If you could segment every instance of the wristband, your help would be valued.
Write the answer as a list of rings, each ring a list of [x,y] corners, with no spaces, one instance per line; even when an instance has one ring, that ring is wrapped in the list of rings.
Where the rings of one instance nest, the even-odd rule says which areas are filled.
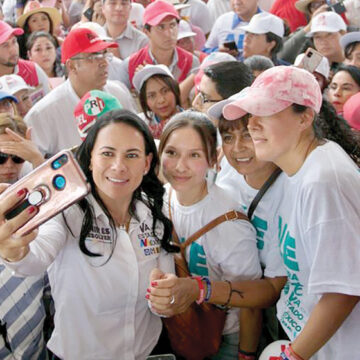
[[[248,352],[244,351],[239,348],[238,353],[238,359],[241,360],[255,360],[256,358],[256,353],[254,352]]]
[[[211,286],[211,282],[209,278],[207,277],[202,277],[201,280],[206,282],[207,287],[206,290],[206,294],[204,300],[206,302],[208,302],[211,296],[212,289]]]
[[[199,296],[196,302],[199,306],[204,300],[205,298],[205,292],[204,285],[200,276],[193,276],[192,279],[195,279],[197,281],[199,288]]]
[[[281,353],[280,358],[283,360],[304,360],[302,357],[295,353],[290,344],[284,351],[284,352]]]

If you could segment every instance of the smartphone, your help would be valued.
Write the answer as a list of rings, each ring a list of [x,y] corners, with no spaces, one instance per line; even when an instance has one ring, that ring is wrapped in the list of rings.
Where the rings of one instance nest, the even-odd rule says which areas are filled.
[[[343,1],[340,1],[334,4],[328,5],[330,6],[326,9],[329,11],[333,11],[340,15],[346,12],[346,9],[343,3]]]
[[[172,354],[165,354],[161,355],[155,355],[149,356],[145,359],[148,360],[176,360],[176,357]]]
[[[223,46],[230,50],[235,50],[237,51],[238,49],[236,44],[235,41],[229,41],[231,42],[227,42],[223,43]]]
[[[304,56],[302,60],[299,64],[298,67],[304,68],[305,69],[312,73],[313,73],[321,62],[323,57],[324,56],[314,49],[309,47],[306,51]]]
[[[83,14],[91,23],[93,15],[94,11],[92,8],[89,8],[83,12]]]
[[[60,152],[35,169],[30,173],[6,189],[0,196],[0,202],[9,192],[17,192],[22,189],[26,189],[27,193],[26,197],[11,209],[5,213],[5,218],[9,220],[17,215],[29,206],[34,205],[38,207],[38,213],[19,229],[15,232],[22,236],[28,234],[40,225],[81,199],[89,193],[90,187],[84,174],[71,152],[66,150]]]

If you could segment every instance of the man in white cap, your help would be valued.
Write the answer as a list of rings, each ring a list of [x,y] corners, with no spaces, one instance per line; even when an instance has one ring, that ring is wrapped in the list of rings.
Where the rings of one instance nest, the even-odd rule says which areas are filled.
[[[106,20],[104,27],[108,36],[114,40],[118,45],[118,48],[112,53],[122,59],[124,59],[138,51],[148,43],[148,38],[144,33],[134,27],[129,21],[130,14],[132,6],[131,0],[103,0],[102,9],[103,14]]]
[[[284,25],[283,20],[276,16],[266,12],[262,12],[253,16],[248,25],[243,26],[242,29],[245,30],[245,34],[243,48],[243,56],[245,59],[254,55],[262,55],[271,59],[275,65],[286,65],[289,64],[277,58],[277,54],[282,48],[284,32]]]
[[[328,59],[329,62],[332,68],[338,63],[343,62],[345,58],[343,50],[340,44],[340,39],[346,32],[347,28],[345,23],[341,16],[331,10],[327,12],[324,12],[317,15],[312,19],[311,26],[311,31],[305,36],[312,38],[314,43],[315,49]]]
[[[230,0],[232,11],[225,13],[218,18],[212,28],[204,49],[208,53],[218,51],[227,52],[234,56],[241,55],[241,51],[243,47],[243,40],[245,31],[242,28],[245,24],[246,26],[254,15],[262,11],[258,7],[258,0]],[[237,49],[226,45],[233,42],[235,42]]]
[[[0,77],[0,90],[7,92],[13,96],[17,97],[18,102],[16,106],[20,116],[23,117],[26,115],[33,105],[32,99],[31,99],[30,95],[32,88],[25,83],[24,79],[17,75],[13,74],[9,75],[5,75]]]
[[[114,82],[108,80],[108,65],[114,55],[106,49],[117,47],[115,42],[107,42],[99,38],[95,32],[85,28],[78,28],[71,31],[67,36],[62,46],[62,61],[65,65],[68,73],[68,79],[32,107],[30,111],[24,119],[28,126],[32,126],[32,138],[44,155],[52,155],[63,149],[73,147],[81,142],[73,112],[81,97],[89,91],[96,89],[105,91],[117,97],[124,108],[134,112],[133,100],[128,90],[120,87]]]

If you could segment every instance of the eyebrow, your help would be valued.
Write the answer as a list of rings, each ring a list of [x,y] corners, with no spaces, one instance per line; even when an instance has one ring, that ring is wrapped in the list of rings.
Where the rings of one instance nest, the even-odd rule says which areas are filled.
[[[100,149],[100,150],[107,149],[109,150],[116,151],[117,149],[111,146],[102,146]],[[141,152],[142,150],[138,148],[130,148],[132,149],[127,149],[126,152],[135,152],[133,151]]]

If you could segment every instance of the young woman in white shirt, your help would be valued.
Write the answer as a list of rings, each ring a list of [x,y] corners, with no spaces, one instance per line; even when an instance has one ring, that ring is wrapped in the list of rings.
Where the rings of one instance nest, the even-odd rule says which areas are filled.
[[[164,176],[169,183],[166,187],[172,221],[179,240],[183,241],[214,219],[232,210],[242,211],[240,204],[232,199],[227,192],[217,186],[208,182],[206,176],[208,171],[216,162],[216,128],[204,114],[192,111],[186,111],[173,117],[166,126],[160,139],[159,152],[161,159],[161,166]],[[235,281],[257,279],[261,274],[256,246],[254,229],[247,220],[235,220],[222,223],[203,235],[186,249],[186,257],[190,273],[194,276],[207,277],[211,280],[226,280]],[[231,309],[228,313],[223,333],[223,340],[219,352],[211,359],[237,359],[239,331],[238,309]],[[178,293],[174,296],[175,302],[182,301],[178,298],[187,295]]]
[[[283,197],[278,212],[279,242],[284,263],[288,273],[288,281],[282,292],[277,307],[279,321],[292,342],[282,355],[282,359],[319,359],[360,358],[360,345],[358,339],[360,328],[360,290],[359,286],[360,254],[357,250],[360,246],[360,175],[358,166],[339,145],[322,137],[316,132],[315,119],[320,110],[322,100],[321,91],[315,79],[310,73],[298,68],[281,66],[267,70],[259,76],[245,94],[238,100],[224,107],[222,115],[231,120],[250,112],[248,128],[254,143],[257,159],[274,162],[287,176]]]
[[[172,226],[162,211],[164,190],[155,173],[158,160],[155,144],[146,125],[134,114],[125,110],[115,110],[107,113],[92,127],[77,153],[77,158],[91,185],[91,194],[81,201],[41,226],[38,234],[19,239],[1,237],[0,242],[0,254],[5,264],[21,276],[31,276],[48,270],[55,306],[55,329],[48,344],[51,351],[60,359],[111,359],[142,360],[149,355],[156,344],[162,327],[160,319],[151,312],[145,299],[149,273],[156,266],[166,271],[173,272],[173,257],[167,252],[174,249],[169,243]],[[30,208],[34,214],[37,208]]]

